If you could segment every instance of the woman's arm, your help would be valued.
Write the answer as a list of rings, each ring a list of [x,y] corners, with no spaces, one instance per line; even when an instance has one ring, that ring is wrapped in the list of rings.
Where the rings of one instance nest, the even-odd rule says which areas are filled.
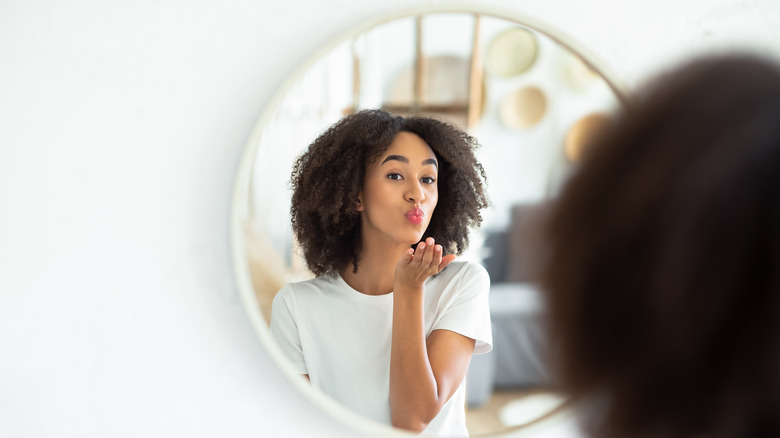
[[[400,260],[396,270],[393,307],[393,321],[390,372],[390,405],[393,426],[417,432],[424,430],[454,393],[463,381],[474,350],[475,340],[448,330],[435,330],[426,341],[423,316],[424,281],[430,276],[437,273],[455,259],[452,255],[442,257],[441,246],[434,246],[433,238],[420,243],[414,253],[409,252]]]

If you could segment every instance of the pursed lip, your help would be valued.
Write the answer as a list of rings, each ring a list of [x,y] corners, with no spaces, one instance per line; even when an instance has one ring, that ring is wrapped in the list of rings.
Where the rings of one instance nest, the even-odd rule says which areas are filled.
[[[425,214],[422,209],[418,207],[414,207],[406,212],[406,216],[409,222],[415,224],[420,224]]]

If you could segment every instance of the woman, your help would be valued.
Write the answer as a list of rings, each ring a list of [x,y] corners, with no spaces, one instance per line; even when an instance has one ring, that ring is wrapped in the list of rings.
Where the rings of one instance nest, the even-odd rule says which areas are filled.
[[[468,245],[468,230],[481,224],[480,210],[487,206],[484,170],[474,156],[477,140],[450,125],[431,118],[394,116],[378,109],[347,116],[316,139],[296,162],[292,175],[292,226],[308,267],[317,277],[312,280],[286,285],[274,299],[270,331],[298,371],[320,389],[344,405],[375,420],[413,431],[445,436],[466,436],[464,379],[472,354],[489,352],[492,341],[487,296],[490,278],[479,264],[453,261]]]
[[[558,375],[562,384],[582,403],[586,429],[599,438],[628,437],[700,437],[715,438],[780,436],[780,66],[748,56],[731,55],[701,59],[669,73],[644,90],[591,149],[555,204],[549,226],[551,249],[545,280]]]

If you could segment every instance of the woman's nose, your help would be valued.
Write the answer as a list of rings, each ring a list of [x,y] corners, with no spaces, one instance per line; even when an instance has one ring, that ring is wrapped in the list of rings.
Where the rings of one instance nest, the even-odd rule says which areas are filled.
[[[408,187],[405,195],[406,199],[412,202],[417,203],[421,202],[425,199],[425,195],[421,185],[419,182],[411,182]]]

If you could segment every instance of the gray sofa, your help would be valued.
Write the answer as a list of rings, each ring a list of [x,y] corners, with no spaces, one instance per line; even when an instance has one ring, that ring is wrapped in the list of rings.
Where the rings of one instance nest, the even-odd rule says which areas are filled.
[[[517,205],[512,208],[510,224],[507,229],[487,231],[485,242],[486,254],[482,261],[491,278],[491,287],[489,295],[494,347],[490,353],[473,357],[467,376],[467,402],[470,407],[480,406],[488,400],[493,391],[503,389],[530,389],[551,384],[548,368],[545,363],[546,338],[544,331],[544,315],[543,302],[538,284],[539,278],[539,268],[544,256],[543,245],[540,238],[540,227],[544,218],[545,206],[541,204],[528,205]]]

